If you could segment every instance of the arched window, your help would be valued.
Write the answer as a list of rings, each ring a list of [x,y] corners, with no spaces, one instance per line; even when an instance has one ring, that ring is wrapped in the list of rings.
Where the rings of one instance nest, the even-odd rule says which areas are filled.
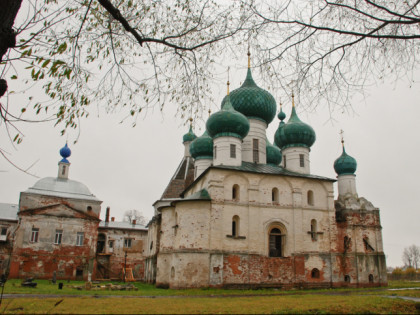
[[[320,278],[320,273],[318,269],[317,268],[313,268],[315,269],[312,269],[311,273],[311,277],[316,279]]]
[[[273,204],[278,204],[279,202],[279,192],[277,188],[273,188],[272,191],[272,200]]]
[[[232,219],[232,236],[234,237],[238,237],[239,235],[239,225],[240,221],[239,216],[235,215]]]
[[[317,239],[317,221],[314,219],[312,219],[311,222],[311,239],[314,241],[318,240]]]
[[[373,283],[374,282],[374,278],[372,274],[369,274],[368,279],[369,279],[369,283]]]
[[[269,235],[269,256],[272,257],[283,257],[284,253],[284,240],[285,236],[281,231],[279,228],[275,227],[270,230]]]
[[[232,200],[237,201],[240,199],[240,190],[238,185],[236,183],[232,188]]]
[[[351,279],[349,275],[345,275],[344,280],[346,283],[350,283]]]
[[[315,205],[314,204],[314,195],[312,190],[309,190],[307,193],[307,204],[311,206]]]

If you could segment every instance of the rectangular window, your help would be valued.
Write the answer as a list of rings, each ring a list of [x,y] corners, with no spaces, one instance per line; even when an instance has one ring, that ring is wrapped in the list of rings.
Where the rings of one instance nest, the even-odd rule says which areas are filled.
[[[113,248],[114,246],[114,241],[112,240],[111,239],[108,243],[109,248]]]
[[[214,146],[214,159],[218,158],[217,157],[217,146]]]
[[[304,167],[305,166],[304,163],[304,155],[303,154],[299,154],[300,166],[300,167]]]
[[[259,140],[257,139],[253,139],[253,161],[254,163],[258,163],[259,161]]]
[[[61,244],[62,242],[62,238],[63,230],[56,230],[54,244]]]
[[[34,243],[38,242],[39,230],[39,228],[32,228],[31,238],[30,241]]]
[[[7,227],[2,227],[1,230],[1,235],[6,235],[7,233]]]
[[[283,156],[284,168],[286,168],[286,155]]]
[[[128,238],[125,238],[124,241],[124,247],[127,248],[131,248],[132,244],[132,239]]]
[[[79,246],[83,246],[84,238],[84,232],[77,232],[77,236],[76,245]]]
[[[230,144],[230,157],[232,158],[236,158],[236,145],[234,144]]]

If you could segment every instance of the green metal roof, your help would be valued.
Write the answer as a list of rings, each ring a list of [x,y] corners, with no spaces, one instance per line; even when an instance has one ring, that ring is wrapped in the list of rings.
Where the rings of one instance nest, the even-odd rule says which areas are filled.
[[[278,147],[271,144],[267,138],[266,140],[266,150],[267,164],[271,164],[278,165],[280,164],[282,159],[282,155],[281,151]]]
[[[222,106],[221,110],[211,115],[207,121],[206,126],[207,132],[213,139],[218,137],[225,136],[229,136],[236,137],[242,139],[248,134],[250,126],[247,118],[242,114],[234,109],[230,101],[229,95],[227,95],[222,102]]]
[[[274,97],[267,91],[257,86],[252,77],[251,70],[252,69],[248,68],[246,79],[240,88],[233,90],[230,94],[232,104],[235,109],[249,118],[259,119],[267,123],[267,125],[274,119],[277,106]]]
[[[212,159],[213,157],[213,139],[208,135],[207,131],[205,131],[202,136],[199,137],[194,140],[190,145],[190,150],[191,156],[195,159]]]
[[[183,199],[186,200],[211,200],[211,198],[207,190],[205,189],[201,189],[203,190],[198,191],[195,193]]]
[[[190,125],[189,131],[183,136],[183,143],[186,142],[192,141],[197,138],[197,137],[192,130],[192,126]]]
[[[352,157],[347,154],[343,144],[343,151],[341,156],[335,160],[334,164],[334,168],[337,174],[340,175],[354,175],[355,172],[357,168],[357,161]]]
[[[316,134],[312,127],[305,123],[301,121],[297,115],[296,111],[293,105],[291,116],[286,124],[281,123],[275,134],[275,144],[283,150],[284,149],[290,147],[305,147],[310,148],[314,143],[316,139]]]
[[[335,179],[309,174],[303,174],[294,172],[287,170],[283,167],[270,164],[260,164],[249,162],[242,162],[242,166],[228,166],[224,165],[212,166],[208,169],[214,168],[215,169],[229,169],[241,171],[245,172],[265,174],[280,175],[284,175],[288,176],[297,177],[317,179],[331,181],[336,181]]]
[[[242,166],[231,166],[223,165],[211,166],[208,168],[198,177],[181,193],[181,197],[197,182],[210,171],[213,169],[234,170],[242,172],[263,174],[276,175],[281,175],[293,177],[306,178],[335,182],[337,180],[331,178],[309,174],[303,174],[290,171],[280,166],[269,164],[260,164],[249,162],[242,162]]]

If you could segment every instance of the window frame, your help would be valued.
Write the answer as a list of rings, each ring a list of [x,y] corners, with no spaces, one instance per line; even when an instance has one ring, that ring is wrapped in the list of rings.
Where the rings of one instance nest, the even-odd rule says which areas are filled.
[[[235,160],[237,156],[236,155],[236,144],[230,144],[230,158],[235,158]]]
[[[268,256],[274,258],[285,257],[285,256],[286,234],[283,229],[283,228],[277,225],[276,225],[269,227],[268,234]],[[273,232],[274,230],[278,230],[278,233],[277,231]],[[274,242],[274,247],[272,246],[273,244]]]
[[[83,246],[84,240],[84,232],[77,232],[76,237],[76,246]]]
[[[62,244],[63,230],[59,229],[56,229],[54,241],[55,246],[56,245],[60,245]]]
[[[131,248],[132,246],[132,244],[133,238],[124,238],[124,244],[123,248]]]
[[[30,242],[33,243],[38,243],[39,241],[39,228],[32,228]]]
[[[300,167],[305,167],[305,163],[304,154],[299,154],[299,157]]]
[[[259,139],[254,139],[256,138],[252,139],[252,144],[253,158],[253,162],[255,163],[259,163]]]

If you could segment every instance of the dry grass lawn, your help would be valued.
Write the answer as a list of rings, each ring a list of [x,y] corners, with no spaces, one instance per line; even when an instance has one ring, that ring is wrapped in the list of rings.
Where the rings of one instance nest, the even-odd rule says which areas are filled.
[[[356,295],[343,296],[329,295],[310,295],[276,296],[229,297],[169,297],[151,298],[129,297],[123,298],[119,297],[105,298],[86,297],[38,299],[32,298],[21,298],[4,300],[0,313],[11,314],[25,314],[29,313],[40,314],[52,313],[57,314],[180,314],[285,314],[293,313],[304,314],[355,314],[379,313],[408,314],[419,314],[418,303],[396,299],[391,299],[378,296]]]

